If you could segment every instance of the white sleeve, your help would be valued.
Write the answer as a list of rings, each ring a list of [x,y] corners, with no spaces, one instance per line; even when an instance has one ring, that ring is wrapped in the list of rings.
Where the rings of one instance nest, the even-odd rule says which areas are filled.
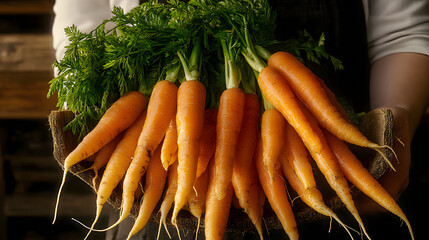
[[[123,8],[126,13],[139,4],[139,0],[56,0],[53,10],[55,15],[52,28],[53,42],[53,46],[56,52],[56,59],[60,60],[65,52],[65,48],[68,44],[68,40],[65,35],[64,29],[75,24],[79,30],[83,32],[88,32],[94,29],[105,20],[111,17],[112,15],[113,6],[119,6]]]
[[[363,3],[366,16],[367,30],[367,36],[370,61],[372,62],[384,56],[395,53],[402,52],[411,52],[429,55],[429,0],[363,0]]]
[[[79,30],[83,32],[89,32],[102,23],[102,21],[111,17],[111,10],[109,4],[109,0],[56,0],[53,10],[55,15],[54,18],[52,30],[53,42],[53,46],[56,52],[56,59],[60,60],[65,52],[65,46],[68,45],[68,40],[65,34],[64,29],[75,24]]]

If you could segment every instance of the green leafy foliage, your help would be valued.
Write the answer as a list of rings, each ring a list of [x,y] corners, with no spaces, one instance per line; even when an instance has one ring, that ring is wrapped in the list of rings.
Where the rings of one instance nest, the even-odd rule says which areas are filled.
[[[58,75],[51,80],[48,97],[57,92],[59,109],[71,109],[76,115],[75,119],[67,125],[66,129],[71,129],[73,133],[81,137],[91,130],[112,103],[127,92],[137,90],[149,97],[153,87],[157,81],[167,78],[179,85],[184,80],[194,77],[207,87],[207,107],[216,107],[221,93],[226,87],[226,80],[246,89],[247,92],[257,92],[256,81],[253,69],[264,67],[269,52],[265,49],[279,43],[274,36],[276,14],[271,8],[267,0],[191,0],[187,2],[170,0],[165,5],[152,0],[146,2],[126,13],[120,7],[115,7],[110,18],[88,33],[81,32],[75,25],[64,29],[69,42],[62,60],[53,63]],[[312,62],[319,63],[321,59],[329,59],[337,70],[343,68],[340,61],[325,52],[323,35],[316,41],[305,30],[300,38],[291,40],[283,44],[284,50],[292,52],[300,58],[304,57]],[[178,65],[183,66],[177,71]]]

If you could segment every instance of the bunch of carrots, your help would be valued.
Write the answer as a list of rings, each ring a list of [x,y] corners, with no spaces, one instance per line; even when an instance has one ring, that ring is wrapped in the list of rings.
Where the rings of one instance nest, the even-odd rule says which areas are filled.
[[[56,217],[62,188],[69,168],[94,155],[92,166],[86,170],[95,171],[94,186],[97,195],[96,214],[87,236],[93,231],[108,231],[130,216],[133,206],[138,204],[139,210],[128,238],[137,233],[147,224],[159,203],[160,225],[166,226],[168,221],[178,229],[179,212],[186,209],[198,219],[198,226],[203,219],[206,239],[222,239],[226,228],[234,195],[263,240],[262,222],[265,207],[269,205],[275,213],[290,239],[299,239],[296,221],[285,186],[285,179],[304,203],[319,213],[334,219],[349,233],[349,228],[325,203],[313,174],[313,160],[329,184],[358,223],[362,232],[370,239],[350,193],[349,182],[406,223],[413,238],[411,226],[405,215],[395,201],[371,175],[350,150],[348,144],[375,150],[389,162],[382,150],[391,150],[390,146],[381,146],[368,140],[349,119],[331,91],[296,55],[283,51],[276,51],[272,54],[261,45],[266,39],[255,36],[264,24],[256,21],[260,13],[267,14],[267,1],[229,1],[190,1],[186,3],[173,3],[165,9],[155,3],[143,4],[140,9],[147,10],[154,6],[170,11],[155,11],[159,14],[172,14],[174,7],[186,11],[199,11],[181,22],[187,28],[199,20],[205,30],[196,27],[185,50],[174,49],[174,54],[153,55],[148,65],[164,64],[168,67],[161,71],[163,79],[152,82],[149,95],[142,87],[130,89],[112,102],[96,124],[81,140],[79,144],[63,161],[64,172],[55,210]],[[106,229],[94,229],[105,203],[117,187],[122,188],[122,200],[119,219]],[[224,69],[215,82],[207,75],[207,60]],[[208,51],[209,35],[218,43],[216,49]],[[216,62],[210,52],[222,56],[222,61]],[[139,19],[147,28],[149,18]],[[206,24],[201,19],[203,15],[212,20]],[[170,43],[158,43],[165,48]],[[148,34],[146,41],[155,36]],[[171,211],[171,220],[166,218]],[[220,84],[222,88],[212,88]],[[56,81],[54,90],[59,86]],[[214,89],[221,90],[219,95]]]

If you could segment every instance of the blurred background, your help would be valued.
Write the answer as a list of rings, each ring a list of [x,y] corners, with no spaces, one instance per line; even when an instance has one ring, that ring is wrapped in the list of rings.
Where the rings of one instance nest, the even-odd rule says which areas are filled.
[[[95,212],[95,195],[89,187],[78,178],[70,176],[66,182],[60,204],[59,217],[56,224],[52,225],[55,200],[62,174],[62,170],[53,157],[52,139],[47,118],[50,112],[55,109],[56,97],[46,98],[49,82],[53,78],[52,64],[54,60],[51,32],[54,0],[0,0],[0,207],[0,239],[28,240],[45,239],[83,239],[87,231],[71,219],[73,217],[87,224],[91,223]],[[427,191],[429,182],[427,149],[429,145],[429,119],[426,115],[412,145],[413,162],[409,187],[398,201],[412,223],[417,238],[422,238],[429,211],[427,205],[429,198]],[[364,220],[374,239],[409,239],[406,227],[395,217],[389,214],[379,214],[375,216],[365,216]],[[313,224],[301,226],[302,239],[314,231],[325,232],[326,236],[322,234],[319,239],[333,238],[336,234],[327,234],[328,222],[321,224]],[[99,222],[100,226],[107,226],[107,214],[110,210],[106,207],[103,217]],[[104,239],[104,233],[93,233],[90,239]],[[340,232],[345,233],[339,227],[333,226]],[[342,236],[348,239],[347,235]]]
[[[54,0],[0,0],[0,207],[0,239],[24,239],[28,240],[45,239],[81,239],[85,236],[86,230],[71,220],[71,216],[89,224],[95,213],[95,196],[89,186],[71,175],[61,200],[59,218],[56,224],[52,225],[54,206],[62,170],[53,157],[52,138],[47,119],[50,112],[56,108],[56,97],[46,99],[49,83],[53,76],[52,64],[54,60],[51,32],[53,17],[52,11]],[[103,239],[103,234],[94,234],[91,239]]]

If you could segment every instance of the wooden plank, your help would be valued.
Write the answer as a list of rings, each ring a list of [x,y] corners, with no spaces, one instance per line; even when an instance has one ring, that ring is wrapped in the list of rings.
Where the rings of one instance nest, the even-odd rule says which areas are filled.
[[[0,71],[52,71],[52,65],[55,59],[55,53],[52,44],[52,36],[49,34],[2,34],[0,37]]]
[[[42,119],[46,118],[52,110],[56,109],[56,104],[57,100],[55,95],[48,100],[46,96],[49,86],[48,82],[53,78],[53,72],[0,72],[0,119]]]
[[[16,14],[51,14],[53,11],[54,0],[23,0],[17,1],[19,0],[8,0],[4,1],[0,1],[0,14],[11,14],[9,15]]]

